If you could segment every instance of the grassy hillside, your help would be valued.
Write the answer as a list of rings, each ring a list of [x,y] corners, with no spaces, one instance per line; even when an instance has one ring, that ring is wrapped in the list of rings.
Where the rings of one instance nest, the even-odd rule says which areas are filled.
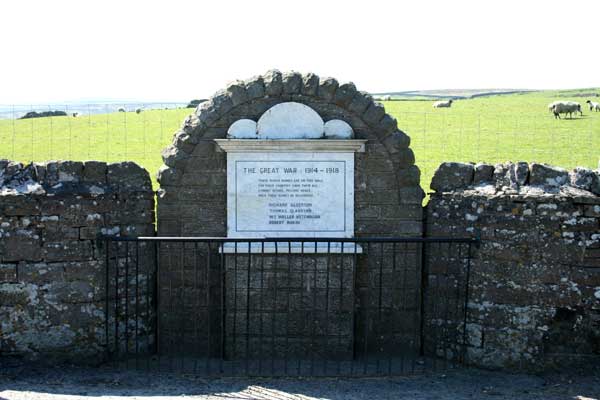
[[[430,101],[394,101],[386,103],[386,109],[398,119],[398,125],[411,136],[413,149],[422,172],[422,185],[427,190],[432,174],[442,160],[473,162],[483,161],[492,163],[517,160],[544,162],[569,168],[579,165],[596,168],[600,159],[600,113],[587,111],[586,97],[574,97],[578,91],[549,91],[543,92],[493,96],[457,101],[448,109],[433,109]],[[555,100],[572,100],[581,103],[585,115],[557,121],[547,109],[547,104]],[[599,89],[584,91],[600,93]],[[600,101],[599,97],[591,100]]]
[[[38,161],[58,159],[115,161],[130,160],[136,161],[154,174],[162,163],[160,152],[171,140],[173,134],[192,109],[177,109],[173,110],[148,110],[138,114],[133,112],[121,113],[112,113],[75,117],[57,117],[20,120],[0,120],[0,158],[7,158],[22,161]]]
[[[596,168],[600,158],[600,113],[590,113],[585,104],[586,97],[579,97],[578,94],[600,93],[600,89],[587,89],[579,91],[552,91],[492,96],[456,101],[450,109],[432,109],[432,101],[385,101],[386,110],[396,117],[400,128],[410,135],[418,164],[422,171],[422,185],[426,191],[434,170],[440,162],[447,160],[472,162],[485,161],[494,163],[510,160],[520,160],[545,162],[569,168],[579,165]],[[170,141],[172,136],[191,109],[172,110],[149,110],[138,115],[134,113],[114,113],[77,117],[57,117],[22,120],[0,120],[0,157],[22,161],[60,159],[86,160],[91,159],[110,161],[135,160],[154,174],[161,164],[160,152]],[[547,110],[547,104],[557,99],[579,101],[584,107],[584,116],[571,119],[556,120]]]

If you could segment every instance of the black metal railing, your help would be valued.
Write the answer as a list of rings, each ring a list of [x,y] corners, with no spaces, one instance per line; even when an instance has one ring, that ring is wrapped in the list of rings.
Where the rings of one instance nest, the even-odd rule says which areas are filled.
[[[278,238],[274,239],[182,237],[102,237],[106,260],[105,337],[107,360],[128,367],[175,371],[221,376],[365,376],[409,374],[462,362],[465,358],[469,272],[473,246],[478,240],[467,238]]]

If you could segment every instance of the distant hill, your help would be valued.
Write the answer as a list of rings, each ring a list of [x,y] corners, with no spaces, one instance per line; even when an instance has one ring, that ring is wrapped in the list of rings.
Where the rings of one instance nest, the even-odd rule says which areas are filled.
[[[426,100],[431,99],[465,99],[486,96],[521,93],[535,92],[537,90],[521,89],[441,89],[439,90],[421,90],[409,91],[393,92],[371,93],[374,97],[390,96],[394,99],[408,99],[413,100],[422,99]]]

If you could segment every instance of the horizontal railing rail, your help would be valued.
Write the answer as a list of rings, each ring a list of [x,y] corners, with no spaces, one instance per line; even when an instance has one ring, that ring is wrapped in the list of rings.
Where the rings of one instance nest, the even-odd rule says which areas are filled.
[[[272,237],[258,238],[254,237],[242,238],[216,237],[182,237],[160,236],[141,236],[137,237],[129,236],[116,236],[100,235],[98,240],[104,240],[122,242],[128,241],[133,242],[197,242],[230,243],[251,242],[255,243],[266,242],[270,243],[275,242],[296,242],[300,243],[313,242],[323,243],[332,242],[355,243],[425,243],[469,243],[476,244],[480,242],[480,238],[474,237],[370,237],[343,238],[329,237],[308,238],[290,237]]]

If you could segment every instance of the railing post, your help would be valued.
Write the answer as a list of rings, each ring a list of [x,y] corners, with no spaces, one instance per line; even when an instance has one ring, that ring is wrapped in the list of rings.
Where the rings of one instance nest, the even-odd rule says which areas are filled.
[[[427,251],[427,242],[423,241],[420,245],[420,260],[419,264],[420,274],[420,280],[419,315],[420,319],[419,338],[420,342],[419,351],[419,356],[424,356],[425,352],[425,295],[428,285],[427,286],[428,275],[426,267],[426,261],[428,256]]]
[[[106,356],[108,360],[110,357],[110,351],[109,328],[109,307],[110,305],[109,300],[110,278],[109,274],[110,258],[109,253],[110,245],[110,241],[107,239],[100,239],[99,242],[104,243],[105,249],[105,313],[105,326]]]
[[[468,337],[467,333],[468,315],[469,291],[470,278],[471,260],[472,255],[471,250],[472,245],[470,242],[468,245],[467,260],[467,264],[465,282],[465,293],[464,310],[463,333],[463,345],[464,353],[462,363],[466,362],[467,344]],[[479,243],[479,241],[476,242]]]

